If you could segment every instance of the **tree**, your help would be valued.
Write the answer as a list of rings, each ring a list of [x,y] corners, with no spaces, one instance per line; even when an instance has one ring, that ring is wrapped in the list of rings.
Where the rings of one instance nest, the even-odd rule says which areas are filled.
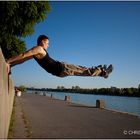
[[[61,89],[61,87],[59,86],[57,86],[57,89]]]
[[[46,16],[46,14],[50,11],[50,7],[48,2],[46,1],[1,1],[0,4],[1,5],[0,12],[0,45],[2,49],[4,55],[6,59],[11,58],[9,57],[15,56],[22,52],[26,50],[25,43],[22,39],[22,38],[32,34],[34,32],[34,28],[33,27],[38,23],[45,20]]]
[[[78,86],[72,86],[72,89],[76,89],[77,90],[81,88]]]
[[[18,89],[22,92],[26,92],[27,88],[24,86],[22,85],[16,88]]]
[[[138,88],[140,91],[140,85],[139,83]]]
[[[62,90],[66,88],[64,86],[60,86],[60,90],[61,88]]]

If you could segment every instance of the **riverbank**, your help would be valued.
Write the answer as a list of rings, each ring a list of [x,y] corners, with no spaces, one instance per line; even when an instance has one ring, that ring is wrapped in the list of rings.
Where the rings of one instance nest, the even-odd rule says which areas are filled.
[[[47,91],[52,92],[62,92],[73,93],[84,94],[99,95],[103,95],[116,96],[131,97],[140,97],[140,88],[132,88],[134,87],[128,88],[119,88],[115,87],[107,88],[102,88],[96,89],[98,88],[92,89],[85,89],[78,87],[80,88],[71,88],[67,89],[63,87],[55,89],[48,88],[46,90],[45,88],[39,89],[31,88],[27,88],[27,90],[36,91],[49,92]]]
[[[65,92],[52,92],[32,91],[28,91],[28,93],[32,93],[43,94],[41,95],[46,94],[48,96],[52,96],[57,99],[64,100],[65,96],[70,96],[71,98],[71,102],[76,103],[80,103],[85,105],[94,106],[96,105],[96,100],[104,100],[106,105],[106,108],[115,110],[125,112],[132,113],[139,116],[140,118],[140,108],[139,110],[140,98],[138,97],[128,97],[114,96],[102,95],[86,94],[71,93]]]
[[[13,138],[107,138],[105,139],[112,138],[140,138],[140,134],[136,134],[140,131],[140,119],[137,117],[132,115],[121,113],[115,111],[111,111],[104,109],[99,109],[92,106],[87,106],[64,101],[55,99],[45,96],[34,94],[29,94],[25,93],[20,97],[15,97],[15,115],[17,111],[17,115],[15,117],[14,129],[14,133]]]

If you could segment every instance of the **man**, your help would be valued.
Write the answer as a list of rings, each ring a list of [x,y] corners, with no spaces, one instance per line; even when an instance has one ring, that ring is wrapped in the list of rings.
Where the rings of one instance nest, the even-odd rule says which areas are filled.
[[[106,78],[108,78],[109,74],[112,72],[113,68],[112,64],[111,66],[110,64],[108,68],[105,64],[104,66],[101,65],[94,67],[89,68],[81,66],[69,64],[65,64],[67,63],[57,61],[51,58],[48,53],[47,50],[49,46],[49,39],[48,37],[44,35],[40,35],[37,40],[37,46],[36,46],[29,50],[15,57],[13,57],[7,60],[7,65],[8,71],[10,71],[10,67],[14,66],[30,59],[34,58],[40,66],[48,72],[52,74],[53,75],[60,77],[71,76],[98,76]]]

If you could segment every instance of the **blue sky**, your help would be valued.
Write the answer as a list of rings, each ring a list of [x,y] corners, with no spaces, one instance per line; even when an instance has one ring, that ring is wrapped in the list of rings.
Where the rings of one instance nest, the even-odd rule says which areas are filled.
[[[31,35],[23,39],[26,41],[27,49],[29,49],[36,45],[36,40],[39,35],[42,34],[48,35],[50,39],[50,43],[48,51],[51,57],[57,60],[66,62],[72,64],[76,64],[85,66],[89,67],[94,66],[101,64],[113,64],[114,68],[113,72],[108,79],[106,79],[99,77],[80,77],[72,76],[64,78],[60,78],[52,75],[48,73],[39,66],[33,59],[12,68],[12,75],[15,85],[24,85],[29,87],[44,88],[55,88],[62,85],[67,88],[78,85],[82,88],[98,88],[115,86],[120,88],[123,87],[138,87],[138,84],[140,84],[140,54],[140,2],[93,2],[50,2],[52,10],[47,16],[46,20],[40,23],[35,26],[35,32]]]

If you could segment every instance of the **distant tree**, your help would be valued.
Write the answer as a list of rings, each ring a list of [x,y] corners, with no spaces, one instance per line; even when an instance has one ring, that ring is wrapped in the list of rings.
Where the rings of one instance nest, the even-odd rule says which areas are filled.
[[[74,87],[73,85],[71,89],[75,89],[75,85]]]
[[[72,86],[72,89],[76,89],[76,90],[81,88],[78,86]]]
[[[80,87],[79,86],[75,86],[75,89],[80,89]]]
[[[57,89],[60,89],[62,87],[58,86],[57,85]]]
[[[5,58],[9,58],[13,56],[15,56],[22,52],[26,50],[25,43],[22,39],[22,38],[32,34],[34,31],[34,25],[35,25],[40,22],[45,20],[46,16],[46,12],[47,14],[50,10],[50,7],[48,2],[46,1],[1,1],[0,4],[0,45],[4,54]]]
[[[18,89],[22,92],[26,92],[27,88],[24,86],[22,85],[16,88]]]
[[[139,83],[138,88],[140,91],[140,85]]]
[[[65,87],[64,86],[60,86],[60,89],[65,89]]]
[[[133,90],[134,89],[130,88],[125,89],[128,91],[126,91],[128,95],[132,95],[133,94]]]

